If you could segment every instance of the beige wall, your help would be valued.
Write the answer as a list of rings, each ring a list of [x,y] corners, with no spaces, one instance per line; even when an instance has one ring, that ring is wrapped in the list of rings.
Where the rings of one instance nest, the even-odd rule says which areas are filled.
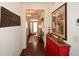
[[[79,51],[79,25],[78,27],[76,22],[78,18],[79,20],[79,3],[75,3],[77,2],[73,3],[68,3],[67,6],[68,6],[67,9],[68,10],[67,13],[67,41],[71,46],[70,55],[77,56],[79,56],[78,49]]]
[[[0,57],[1,55],[5,56],[8,55],[6,56],[11,55],[13,56],[16,55],[16,56],[21,54],[22,48],[22,32],[21,28],[22,30],[21,26],[13,26],[11,27],[6,27],[0,28]],[[2,6],[8,9],[18,15],[21,16],[21,7],[20,3],[12,3],[6,2],[8,3],[0,3],[0,6]]]

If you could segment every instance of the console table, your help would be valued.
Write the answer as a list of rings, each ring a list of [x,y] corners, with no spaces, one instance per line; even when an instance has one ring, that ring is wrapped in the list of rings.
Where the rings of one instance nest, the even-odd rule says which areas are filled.
[[[48,34],[46,34],[46,55],[49,56],[69,56],[70,47],[72,47],[70,45],[64,42],[61,44],[59,43],[57,38],[52,35]]]

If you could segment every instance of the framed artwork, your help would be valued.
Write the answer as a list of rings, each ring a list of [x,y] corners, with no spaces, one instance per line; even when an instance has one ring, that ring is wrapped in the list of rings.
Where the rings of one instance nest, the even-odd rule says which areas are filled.
[[[20,16],[19,16],[16,14],[5,8],[1,6],[0,7],[0,28],[5,27],[20,26],[21,24]]]
[[[67,3],[64,4],[58,8],[53,12],[52,13],[52,32],[58,36],[64,38],[66,41],[67,39]]]

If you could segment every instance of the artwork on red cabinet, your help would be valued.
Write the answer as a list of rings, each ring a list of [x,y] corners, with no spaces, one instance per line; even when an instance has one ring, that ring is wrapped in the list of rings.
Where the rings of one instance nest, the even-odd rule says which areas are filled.
[[[52,13],[52,25],[53,29],[52,27],[52,32],[57,35],[64,38],[66,41],[67,35],[67,29],[66,31],[67,27],[66,24],[67,26],[66,22],[67,24],[67,3],[64,4],[58,8],[53,12]]]

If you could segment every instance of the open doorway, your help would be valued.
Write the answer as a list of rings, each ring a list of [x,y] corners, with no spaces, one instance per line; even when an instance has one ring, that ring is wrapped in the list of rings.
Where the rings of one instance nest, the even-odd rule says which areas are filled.
[[[28,23],[28,27],[27,31],[28,33],[28,37],[31,38],[29,37],[33,35],[35,36],[39,39],[38,40],[44,43],[44,38],[43,40],[44,34],[44,10],[40,9],[35,10],[37,9],[26,9],[26,19]],[[29,40],[29,39],[28,39],[28,40]]]
[[[35,51],[36,51],[36,54],[33,55],[37,55],[37,52],[39,52],[38,54],[40,55],[44,55],[44,10],[41,9],[37,9],[37,10],[36,9],[26,9],[26,20],[27,22],[26,22],[26,27],[27,27],[26,32],[27,32],[27,37],[28,37],[28,40],[27,40],[27,50],[34,50],[34,53],[35,53]],[[31,56],[31,53],[33,54],[33,51],[31,53],[29,52]],[[35,48],[36,50],[34,50]],[[29,49],[30,46],[30,49]],[[41,50],[41,49],[43,49]],[[40,48],[39,48],[40,47]],[[40,51],[40,52],[39,51]],[[27,52],[28,53],[28,52]]]

